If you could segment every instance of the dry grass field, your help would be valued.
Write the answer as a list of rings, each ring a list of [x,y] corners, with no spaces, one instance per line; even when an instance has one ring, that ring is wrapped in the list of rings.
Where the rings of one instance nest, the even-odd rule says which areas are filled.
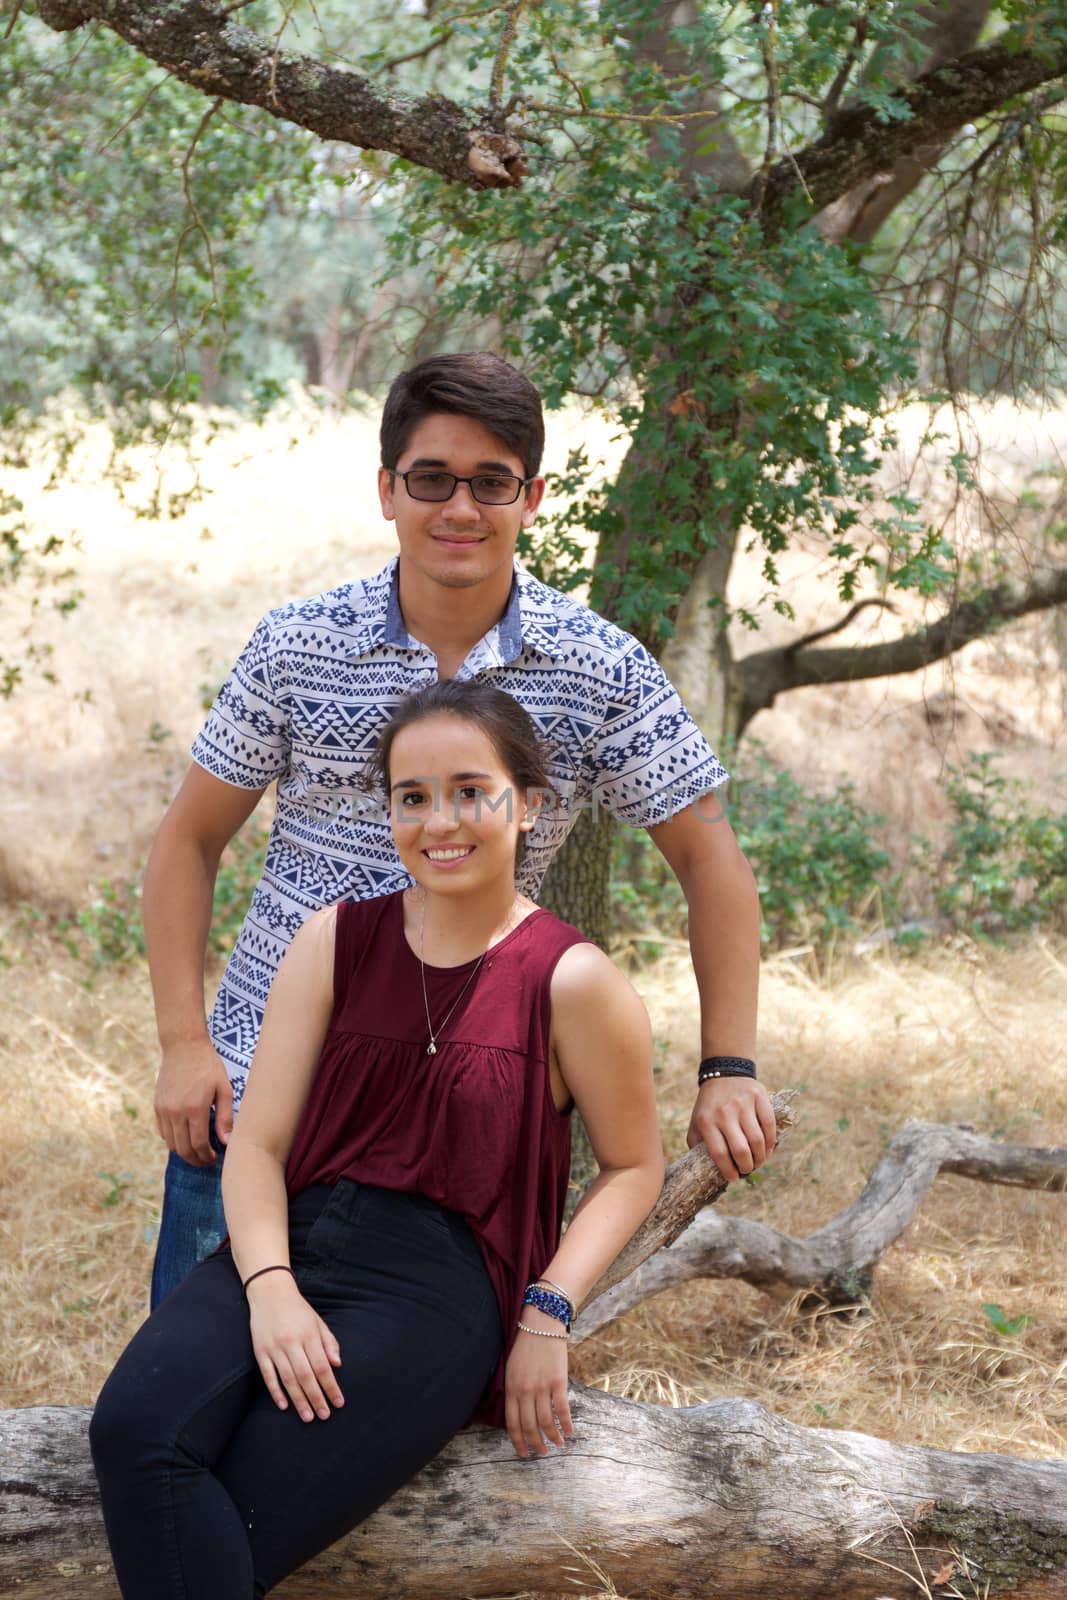
[[[621,1394],[679,1405],[741,1392],[803,1425],[852,1428],[919,1444],[1043,1457],[1067,1455],[1067,1307],[1064,1290],[1065,1197],[939,1178],[912,1227],[882,1262],[870,1312],[855,1319],[806,1315],[743,1285],[709,1282],[682,1286],[646,1303],[575,1351],[575,1375]],[[146,972],[106,972],[91,988],[52,940],[8,913],[0,927],[7,959],[0,1053],[3,1254],[0,1294],[8,1310],[0,1337],[0,1405],[90,1402],[110,1365],[144,1313],[163,1157],[151,1118],[154,1040]],[[721,1205],[801,1237],[830,1219],[857,1195],[886,1141],[908,1117],[968,1123],[1023,1143],[1063,1144],[1067,1127],[1067,949],[1036,943],[1006,953],[964,945],[917,962],[878,956],[820,983],[785,959],[767,964],[761,1034],[762,1073],[772,1086],[799,1088],[799,1126],[758,1183],[734,1186]],[[683,1151],[697,1041],[695,993],[685,959],[669,955],[637,976],[655,1023],[664,1141],[671,1157]],[[991,1303],[1034,1321],[1012,1338],[996,1335],[982,1308]]]
[[[136,873],[212,689],[268,605],[377,568],[391,553],[391,530],[373,504],[374,431],[367,421],[294,416],[260,434],[241,429],[215,444],[204,467],[213,495],[175,522],[141,522],[99,479],[99,459],[88,453],[67,485],[46,495],[32,470],[17,488],[43,527],[80,535],[78,611],[36,625],[55,645],[59,688],[32,681],[0,710],[0,1297],[0,1405],[88,1402],[144,1311],[164,1158],[150,1114],[156,1054],[146,971],[105,969],[91,986],[49,926],[87,901],[93,882]],[[691,1283],[649,1302],[575,1351],[575,1376],[619,1394],[676,1405],[743,1393],[802,1425],[855,1429],[925,1445],[1043,1457],[1067,1456],[1067,1198],[939,1178],[910,1230],[884,1257],[870,1307],[860,1316],[801,1315],[796,1305],[732,1283]],[[1067,945],[1040,938],[1002,951],[962,940],[914,959],[883,952],[840,960],[831,972],[782,956],[767,962],[761,1020],[761,1075],[773,1086],[799,1088],[799,1127],[757,1183],[734,1186],[721,1205],[801,1236],[831,1219],[855,1197],[887,1141],[908,1117],[960,1122],[1021,1143],[1067,1144]],[[797,771],[849,776],[905,830],[928,818],[939,765],[970,747],[995,748],[1046,797],[1063,798],[1064,732],[1060,638],[1047,618],[1008,640],[972,647],[949,673],[807,694],[763,717],[752,730]],[[683,1150],[697,1042],[695,990],[683,956],[673,950],[635,976],[654,1017],[664,1140],[671,1157]],[[798,554],[787,575],[801,620],[819,615],[815,567]],[[17,645],[29,600],[14,593],[0,620],[0,651]],[[1019,492],[1038,447],[1028,444],[999,467]],[[1033,1319],[1012,1337],[997,1333],[982,1306]],[[755,569],[741,569],[739,593],[756,594]],[[557,425],[557,464],[570,428]],[[951,698],[949,720],[929,711]]]

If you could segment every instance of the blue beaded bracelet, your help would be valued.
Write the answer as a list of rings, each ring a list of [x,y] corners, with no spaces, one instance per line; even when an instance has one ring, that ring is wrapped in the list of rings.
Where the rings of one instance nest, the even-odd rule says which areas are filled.
[[[522,1305],[529,1305],[562,1322],[569,1333],[573,1311],[570,1302],[565,1296],[532,1283],[525,1291]]]

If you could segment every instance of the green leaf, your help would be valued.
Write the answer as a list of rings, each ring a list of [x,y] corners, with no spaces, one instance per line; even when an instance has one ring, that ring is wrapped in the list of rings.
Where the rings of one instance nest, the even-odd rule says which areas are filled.
[[[1001,1307],[993,1302],[982,1305],[983,1312],[996,1332],[1005,1337],[1013,1337],[1034,1322],[1033,1316],[1025,1313],[1009,1319]]]

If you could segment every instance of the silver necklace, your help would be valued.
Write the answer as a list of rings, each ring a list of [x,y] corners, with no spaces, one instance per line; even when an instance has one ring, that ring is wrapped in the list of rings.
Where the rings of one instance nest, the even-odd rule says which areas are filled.
[[[480,955],[456,999],[435,1031],[429,1009],[424,960],[424,938],[426,902],[424,893],[422,901],[419,934],[419,959],[421,983],[429,1039],[426,1049],[427,1055],[432,1056],[437,1053],[437,1040],[477,976],[488,952],[489,947]],[[514,901],[499,939],[504,937],[515,906]]]

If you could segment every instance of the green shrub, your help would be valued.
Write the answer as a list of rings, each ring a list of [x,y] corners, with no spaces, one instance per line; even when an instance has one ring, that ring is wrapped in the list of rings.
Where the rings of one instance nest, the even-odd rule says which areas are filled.
[[[95,886],[92,901],[71,920],[61,922],[58,929],[72,955],[90,968],[90,978],[103,967],[132,965],[146,955],[140,881],[103,879]],[[240,830],[223,853],[215,883],[212,920],[208,942],[209,955],[226,956],[233,946],[262,870],[268,831],[253,820]]]
[[[1025,785],[996,771],[994,754],[971,754],[965,770],[949,769],[944,783],[953,813],[949,843],[938,864],[935,897],[938,910],[953,926],[986,934],[1023,929],[1062,919],[1067,908],[1067,814],[1052,816],[1030,813],[1025,804]]]
[[[660,953],[654,935],[684,937],[688,907],[676,877],[645,831],[627,827],[619,830],[614,841],[611,876],[611,926],[620,936],[632,938],[639,946],[643,957],[653,958]]]
[[[93,973],[105,966],[132,964],[145,955],[145,941],[141,903],[141,890],[138,882],[103,879],[97,884],[90,904],[81,910],[73,921],[63,921],[58,927],[70,953],[87,964]]]
[[[804,940],[824,949],[840,935],[859,926],[875,901],[894,904],[895,882],[888,877],[889,856],[874,840],[883,820],[859,807],[848,784],[840,785],[830,796],[811,793],[759,751],[747,772],[731,781],[727,808],[738,839],[755,872],[760,889],[762,942],[774,948]],[[686,904],[678,882],[645,832],[625,828],[615,842],[612,869],[612,906],[614,927],[645,945],[653,945],[656,933],[681,937],[686,926]]]
[[[727,792],[728,813],[739,841],[755,872],[760,891],[762,943],[771,949],[802,942],[823,953],[841,938],[877,924],[892,927],[900,918],[901,882],[882,843],[883,817],[861,808],[849,783],[843,783],[827,794],[808,790],[756,746],[748,745]],[[946,925],[989,937],[1051,923],[1067,924],[1067,815],[1036,814],[1027,808],[1025,785],[996,772],[994,755],[973,755],[964,771],[949,769],[943,781],[952,816],[947,844],[939,852],[925,836],[913,840],[914,912],[930,924],[896,931],[897,948],[911,954]],[[685,932],[686,906],[674,876],[645,833],[624,829],[614,847],[612,895],[615,926],[655,955],[655,933],[679,936]]]
[[[860,807],[851,784],[842,783],[828,795],[808,790],[758,749],[754,760],[742,763],[741,773],[730,784],[730,816],[739,841],[755,873],[760,890],[762,940],[773,948],[804,941],[824,948],[868,919],[876,906],[885,918],[895,909],[898,883],[889,873],[889,856],[876,839],[885,819]]]

